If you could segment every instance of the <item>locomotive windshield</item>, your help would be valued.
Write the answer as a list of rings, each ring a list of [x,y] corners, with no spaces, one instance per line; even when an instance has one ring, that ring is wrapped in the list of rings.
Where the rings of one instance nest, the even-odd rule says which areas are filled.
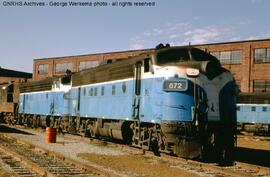
[[[192,48],[188,47],[189,48],[170,48],[164,51],[162,51],[158,52],[156,58],[158,66],[159,65],[163,65],[174,64],[179,62],[183,62],[191,60],[199,61],[216,60],[217,60],[215,57],[201,50],[196,48]]]
[[[174,63],[178,62],[185,61],[189,60],[190,56],[189,58],[188,50],[184,49],[169,49],[171,50],[167,50],[163,52],[159,52],[157,55],[157,63],[161,65],[170,63]]]

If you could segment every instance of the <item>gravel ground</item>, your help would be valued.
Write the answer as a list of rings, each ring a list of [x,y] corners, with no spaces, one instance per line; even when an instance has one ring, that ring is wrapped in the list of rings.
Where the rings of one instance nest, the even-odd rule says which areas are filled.
[[[128,177],[135,176],[156,177],[173,176],[196,177],[200,175],[192,173],[176,167],[172,166],[166,162],[159,160],[154,160],[150,158],[146,157],[142,154],[132,154],[128,152],[119,150],[120,149],[105,143],[101,143],[96,141],[85,141],[85,139],[78,136],[74,137],[67,134],[63,135],[58,135],[56,143],[47,144],[45,140],[45,130],[40,129],[38,130],[24,129],[20,129],[24,131],[13,132],[9,132],[8,135],[22,139],[35,145],[46,149],[52,151],[56,152],[74,160],[84,163],[89,164],[97,169],[106,171],[110,176],[121,176]],[[0,131],[1,133],[1,126]]]
[[[125,176],[125,174],[120,173],[116,171],[105,166],[102,166],[96,163],[92,163],[78,156],[79,153],[91,153],[116,156],[125,154],[119,150],[103,144],[101,143],[91,143],[89,138],[89,142],[81,141],[79,136],[75,139],[71,136],[67,134],[65,135],[57,135],[57,143],[49,143],[51,144],[46,143],[46,137],[45,130],[41,129],[34,130],[30,129],[20,128],[20,130],[15,131],[8,128],[4,128],[6,130],[2,131],[1,130],[4,126],[0,125],[0,132],[6,133],[10,136],[21,139],[34,145],[45,149],[51,151],[55,152],[73,160],[86,164],[97,169],[105,172],[111,176]]]
[[[57,143],[47,144],[45,141],[45,130],[39,129],[40,130],[20,129],[24,131],[13,132],[8,134],[15,137],[20,138],[35,145],[58,153],[77,161],[96,167],[97,169],[106,171],[109,175],[107,176],[138,176],[151,177],[176,176],[193,177],[202,176],[200,173],[192,172],[185,170],[181,167],[174,166],[158,158],[150,158],[142,154],[137,152],[137,154],[122,150],[108,144],[95,141],[89,141],[84,138],[78,136],[74,137],[67,134],[57,136]],[[270,169],[270,138],[258,138],[251,136],[239,136],[238,141],[238,145],[236,157],[237,161],[265,167]],[[2,172],[0,168],[0,177]],[[0,126],[0,133],[1,131],[1,124]]]
[[[10,177],[14,175],[11,173],[9,168],[4,164],[0,161],[0,177]]]

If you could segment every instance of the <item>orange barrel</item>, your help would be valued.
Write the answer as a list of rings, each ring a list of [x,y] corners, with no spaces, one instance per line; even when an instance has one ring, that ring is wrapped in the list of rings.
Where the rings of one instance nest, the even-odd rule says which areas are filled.
[[[56,128],[52,128],[48,127],[46,129],[46,143],[56,143],[56,137],[57,133]]]

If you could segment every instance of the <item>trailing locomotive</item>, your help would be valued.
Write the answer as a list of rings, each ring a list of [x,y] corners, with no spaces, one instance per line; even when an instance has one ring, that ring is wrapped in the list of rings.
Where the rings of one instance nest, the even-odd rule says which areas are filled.
[[[16,122],[35,127],[42,126],[52,126],[60,128],[71,133],[77,133],[94,137],[107,137],[122,140],[126,143],[149,150],[153,150],[156,155],[161,151],[168,152],[186,158],[195,158],[200,157],[204,159],[213,158],[222,162],[232,162],[235,142],[236,120],[235,81],[231,73],[223,68],[215,57],[199,49],[191,47],[168,47],[160,46],[147,53],[139,56],[85,70],[62,78],[51,78],[47,80],[22,84],[19,102],[19,115]]]

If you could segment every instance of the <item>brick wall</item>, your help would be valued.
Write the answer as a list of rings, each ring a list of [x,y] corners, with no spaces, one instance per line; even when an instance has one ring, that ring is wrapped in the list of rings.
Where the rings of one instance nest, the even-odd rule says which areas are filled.
[[[233,73],[238,83],[240,83],[242,92],[253,92],[253,80],[270,80],[270,63],[254,64],[254,49],[259,48],[270,48],[270,39],[263,40],[244,41],[223,43],[210,44],[198,45],[194,46],[209,52],[221,51],[225,51],[242,50],[242,64],[228,64],[222,65]],[[59,63],[72,62],[73,64],[72,72],[78,72],[79,64],[82,61],[88,61],[97,60],[101,62],[105,62],[108,60],[115,60],[125,58],[128,56],[138,55],[145,52],[145,50],[138,50],[134,51],[128,51],[118,52],[99,54],[86,55],[65,57],[51,58],[40,59],[34,60],[33,75],[33,80],[38,80],[45,77],[49,77],[58,75],[60,74],[55,73],[55,64]],[[49,64],[49,70],[47,74],[38,74],[37,67],[41,64]]]
[[[217,51],[223,51],[242,50],[242,63],[240,64],[236,64],[224,65],[224,67],[230,70],[234,75],[236,80],[241,83],[241,91],[244,92],[253,92],[253,80],[270,80],[270,63],[266,63],[254,64],[254,49],[259,48],[270,48],[270,39],[266,40],[262,40],[246,41],[238,42],[226,43],[202,45],[196,46],[202,49],[210,52]]]
[[[116,52],[108,53],[96,54],[84,55],[72,56],[64,57],[50,58],[38,59],[34,60],[33,69],[33,80],[37,80],[48,77],[57,76],[65,74],[66,73],[57,73],[55,72],[55,68],[56,64],[67,63],[72,63],[73,69],[72,67],[72,72],[78,72],[79,70],[79,63],[85,61],[98,61],[101,63],[99,64],[105,63],[109,60],[117,60],[122,59],[133,56],[136,56],[145,52],[147,50],[138,50],[134,51],[130,51]],[[49,65],[48,72],[49,73],[43,74],[38,73],[38,67],[39,65],[43,65],[45,64]]]

